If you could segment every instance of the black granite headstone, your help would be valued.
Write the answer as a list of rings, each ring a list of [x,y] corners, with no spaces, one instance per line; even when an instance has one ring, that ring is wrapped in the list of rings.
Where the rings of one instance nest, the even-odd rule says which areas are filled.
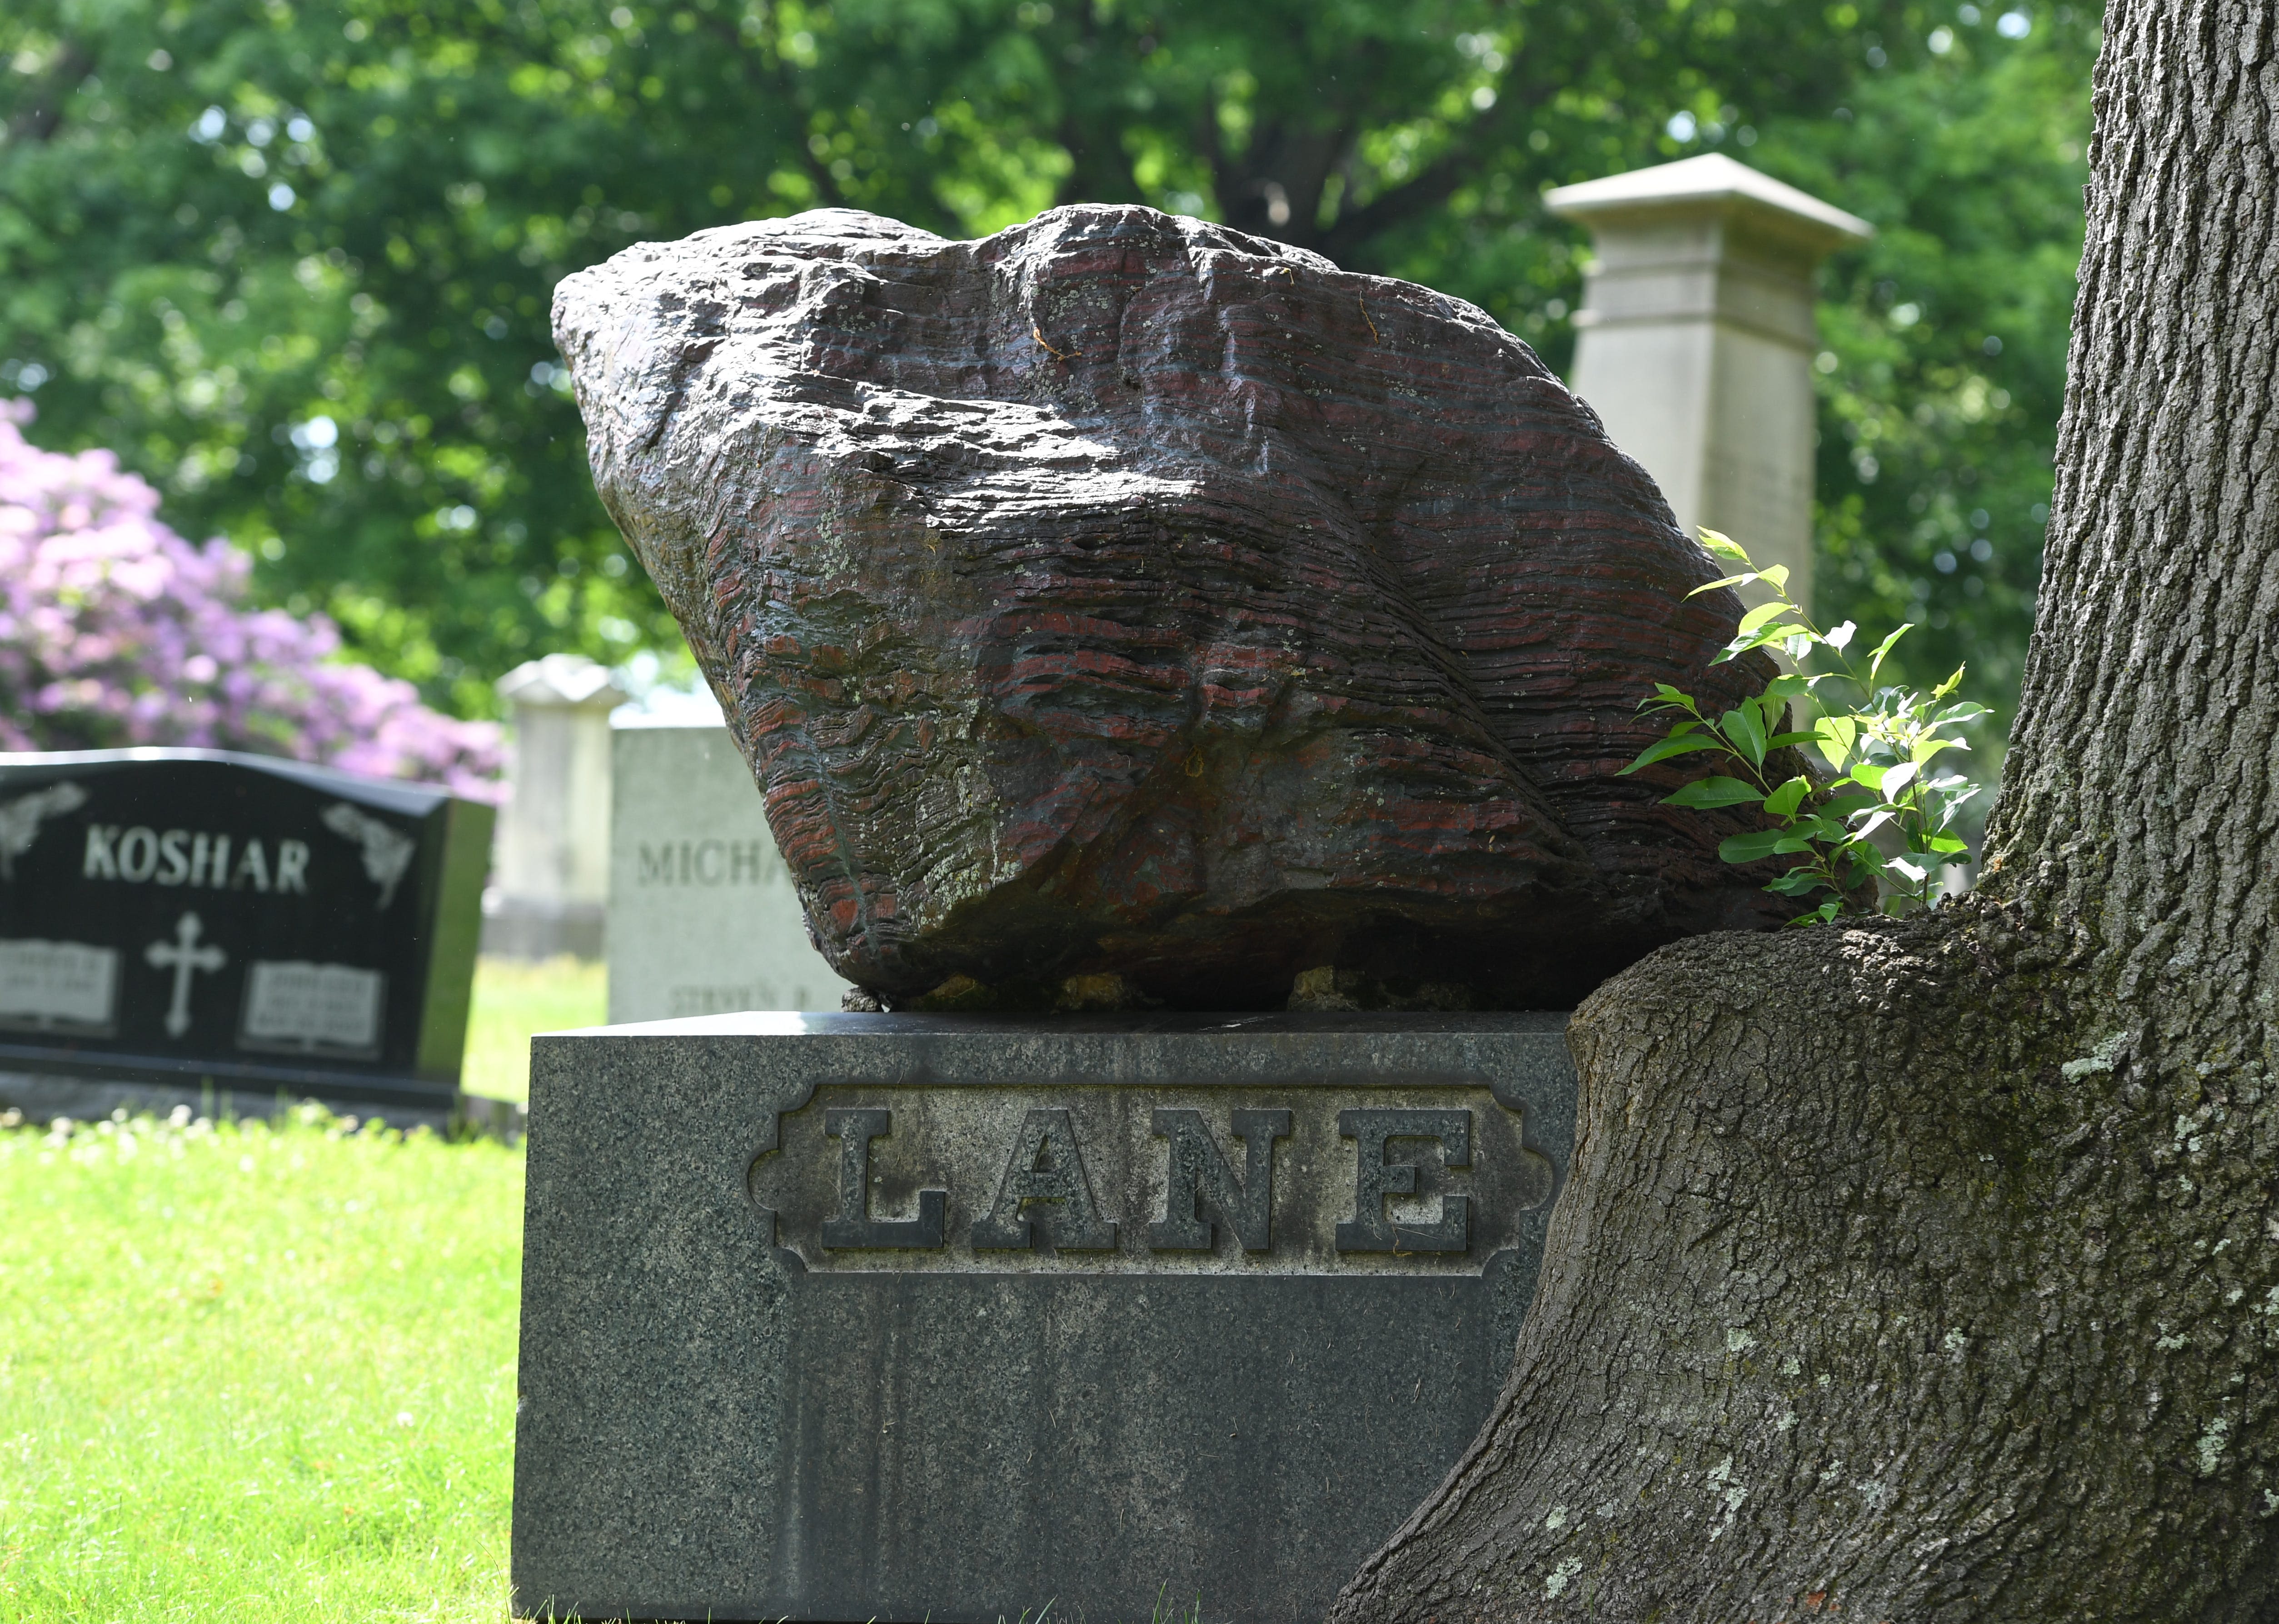
[[[142,750],[0,755],[0,1072],[271,1098],[280,1094],[372,1110],[449,1111],[457,1089],[493,811],[437,789],[362,778],[276,758],[198,750]]]

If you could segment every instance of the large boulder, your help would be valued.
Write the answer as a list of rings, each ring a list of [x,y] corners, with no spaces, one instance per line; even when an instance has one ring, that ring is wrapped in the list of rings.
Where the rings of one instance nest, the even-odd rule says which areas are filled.
[[[869,214],[830,210],[632,249],[559,285],[554,323],[586,419],[599,493],[678,617],[751,764],[819,946],[838,971],[887,1001],[1095,1001],[1245,1009],[1352,999],[1505,1007],[1564,1005],[1651,947],[1692,932],[1776,923],[1787,910],[1715,850],[1743,821],[1657,806],[1674,779],[1614,776],[1659,730],[1635,709],[1659,679],[1727,703],[1768,671],[1761,658],[1708,669],[1738,612],[1729,593],[1684,596],[1715,572],[1648,479],[1527,347],[1473,306],[1411,284],[1347,273],[1316,255],[1142,207],[1070,206],[978,241],[952,241]]]

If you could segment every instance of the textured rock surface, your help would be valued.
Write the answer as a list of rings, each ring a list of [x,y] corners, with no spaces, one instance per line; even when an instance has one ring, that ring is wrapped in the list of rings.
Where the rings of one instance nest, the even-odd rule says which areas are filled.
[[[843,210],[729,227],[628,251],[560,285],[554,320],[587,419],[598,489],[674,610],[746,749],[821,946],[840,973],[895,1001],[932,991],[1112,986],[1189,1008],[1281,1007],[1299,974],[1334,965],[1337,982],[1482,1007],[1561,1006],[1661,941],[1781,917],[1759,874],[1721,865],[1715,841],[1742,824],[1656,806],[1669,785],[1613,776],[1655,732],[1634,709],[1656,679],[1730,699],[1745,674],[1704,668],[1738,613],[1729,594],[1683,595],[1714,572],[1652,485],[1529,349],[1475,308],[1412,285],[1346,273],[1302,251],[1136,207],[1073,206],[971,243]]]

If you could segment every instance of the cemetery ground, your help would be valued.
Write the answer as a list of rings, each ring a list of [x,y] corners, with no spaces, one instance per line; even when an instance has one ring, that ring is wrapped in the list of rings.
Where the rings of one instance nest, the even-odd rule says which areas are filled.
[[[478,961],[462,1081],[464,1092],[486,1098],[523,1100],[527,1095],[528,1037],[534,1032],[603,1024],[607,1018],[606,971],[602,962],[563,957],[535,962],[487,957]]]
[[[67,1137],[29,1123],[0,1136],[0,1617],[12,1620],[503,1619],[505,1605],[523,1176],[521,1153],[487,1140],[456,1145],[304,1112],[275,1125],[156,1121],[83,1124]],[[467,1060],[470,1089],[520,1098],[529,1032],[602,1020],[599,967],[483,963]]]

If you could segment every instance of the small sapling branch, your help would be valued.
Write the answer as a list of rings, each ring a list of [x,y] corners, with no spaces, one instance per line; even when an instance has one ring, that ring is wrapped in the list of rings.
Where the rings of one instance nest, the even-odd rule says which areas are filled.
[[[1795,669],[1774,677],[1761,693],[1715,718],[1704,716],[1693,697],[1664,683],[1639,707],[1644,714],[1675,713],[1669,732],[1622,770],[1626,774],[1685,755],[1711,754],[1728,770],[1682,786],[1663,803],[1709,810],[1755,802],[1772,826],[1730,837],[1720,844],[1720,857],[1737,865],[1788,854],[1799,860],[1766,888],[1779,894],[1826,898],[1793,923],[1807,925],[1876,908],[1898,914],[1929,907],[1938,869],[1968,853],[1968,843],[1952,831],[1960,809],[1980,791],[1960,774],[1929,777],[1930,763],[1947,751],[1968,748],[1958,731],[1987,713],[1970,701],[1943,704],[1961,685],[1961,668],[1930,693],[1878,686],[1884,663],[1912,624],[1900,625],[1875,647],[1863,670],[1847,654],[1858,629],[1849,621],[1823,632],[1788,594],[1785,567],[1755,568],[1744,548],[1719,532],[1701,531],[1704,549],[1742,568],[1688,594],[1761,582],[1775,596],[1742,615],[1733,638],[1711,663],[1723,663],[1756,649],[1777,647]],[[1779,749],[1815,749],[1836,776],[1822,786],[1799,774],[1774,783],[1768,763]],[[1798,704],[1810,708],[1809,727],[1786,728]],[[1806,670],[1816,649],[1833,669]],[[1905,847],[1887,854],[1877,837]]]

